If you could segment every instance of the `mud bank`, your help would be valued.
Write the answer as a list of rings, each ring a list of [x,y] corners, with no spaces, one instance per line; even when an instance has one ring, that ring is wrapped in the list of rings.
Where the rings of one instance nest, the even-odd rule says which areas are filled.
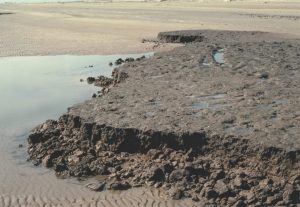
[[[299,135],[300,117],[299,99],[300,69],[300,41],[283,39],[279,35],[255,32],[201,31],[184,31],[180,32],[161,33],[158,37],[161,41],[190,43],[183,47],[177,48],[169,52],[158,53],[152,58],[126,64],[114,70],[112,84],[103,88],[107,94],[72,107],[56,121],[50,120],[34,129],[28,140],[30,157],[36,165],[41,164],[54,170],[58,176],[97,176],[100,181],[87,186],[95,191],[112,190],[125,190],[132,187],[149,186],[162,189],[165,194],[175,199],[189,198],[204,205],[231,206],[260,206],[291,205],[300,203],[300,139]],[[221,52],[223,60],[220,64],[214,57],[217,52]]]

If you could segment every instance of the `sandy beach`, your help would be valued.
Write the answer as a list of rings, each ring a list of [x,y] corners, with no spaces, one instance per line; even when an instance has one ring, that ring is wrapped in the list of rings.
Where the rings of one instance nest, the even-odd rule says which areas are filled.
[[[122,2],[118,3],[83,3],[7,4],[0,5],[0,13],[13,13],[0,16],[0,56],[43,55],[76,54],[104,54],[135,53],[153,51],[153,44],[142,44],[142,38],[150,39],[155,38],[158,32],[187,29],[202,29],[260,31],[283,33],[289,36],[299,37],[300,31],[299,16],[300,4],[291,2],[228,2],[206,3],[184,2],[148,2]],[[163,46],[156,49],[165,49]],[[167,50],[173,46],[167,46]]]
[[[274,1],[246,1],[242,2],[145,2],[84,3],[82,2],[74,3],[12,4],[0,4],[0,57],[18,56],[77,55],[92,55],[131,54],[153,52],[166,52],[183,45],[182,43],[159,43],[150,41],[156,39],[158,32],[178,30],[197,30],[201,29],[216,30],[249,31],[258,31],[276,33],[280,33],[280,40],[300,38],[300,3],[290,1],[286,2]],[[103,207],[130,206],[174,206],[183,207],[202,206],[202,202],[195,202],[190,199],[173,200],[159,189],[147,188],[134,188],[128,191],[114,192],[107,191],[101,192],[93,192],[83,186],[90,181],[85,181],[81,183],[74,179],[57,179],[53,172],[43,167],[30,167],[31,163],[26,162],[27,153],[25,148],[18,149],[18,138],[12,137],[8,139],[4,136],[0,149],[6,149],[0,152],[1,167],[0,172],[0,207],[31,206],[99,206]],[[233,49],[229,56],[232,60],[231,66],[240,67],[236,62],[235,55],[239,54],[238,47],[232,43],[226,43],[223,48]],[[203,51],[195,49],[191,48],[177,50],[177,59],[181,60],[180,54],[191,51],[204,57],[207,53],[211,52],[209,48]],[[260,52],[255,43],[249,45],[242,40],[240,47],[244,49],[250,46],[249,54],[254,56]],[[297,51],[297,45],[291,48],[287,44],[283,44],[282,48],[290,50],[289,57],[293,62],[292,67],[296,68],[297,64],[293,51]],[[264,58],[253,61],[248,59],[249,64],[259,68]],[[292,100],[287,111],[292,114],[291,109],[296,107],[297,95]],[[272,144],[272,124],[268,128],[269,132],[267,142]],[[142,124],[149,124],[155,125],[157,121],[146,123],[136,120],[135,125]],[[160,71],[153,71],[152,78],[160,78]],[[299,136],[295,131],[288,131],[296,141]],[[298,119],[293,120],[288,117],[290,125],[298,125]],[[263,46],[266,52],[272,51],[272,44]],[[106,106],[111,107],[110,98],[114,101],[114,97],[108,96]],[[276,51],[279,51],[276,57],[280,57],[281,46],[275,45]],[[261,119],[257,119],[250,116],[252,123],[260,123]],[[9,129],[13,135],[19,135],[16,129]],[[290,94],[297,94],[299,90],[292,88]],[[257,74],[254,72],[249,80],[254,80]],[[241,108],[248,104],[245,100],[241,106],[233,102]],[[279,102],[278,106],[283,114],[286,109],[281,107]],[[81,114],[73,107],[73,114]],[[117,123],[120,118],[116,116],[113,123]],[[219,69],[218,64],[212,64],[215,69]],[[259,142],[259,137],[252,137],[248,136]],[[293,143],[288,142],[288,147],[293,147]],[[240,74],[247,73],[245,67]],[[128,98],[128,109],[132,99]],[[166,121],[165,129],[171,125]],[[174,67],[182,64],[173,62]],[[210,43],[209,47],[214,47],[214,43]],[[138,83],[143,83],[144,79],[140,79]],[[171,98],[164,102],[173,102]],[[250,158],[246,157],[245,165]],[[262,39],[268,41],[265,35]],[[277,89],[280,93],[280,83]],[[277,134],[280,140],[281,132]],[[267,86],[268,91],[273,87]],[[273,72],[274,77],[279,74]],[[133,91],[134,87],[127,87]],[[277,84],[274,78],[272,83]],[[293,81],[298,82],[294,76]],[[294,148],[299,148],[297,143]],[[140,107],[141,112],[144,107]],[[273,120],[270,115],[269,120]],[[233,131],[229,131],[227,135]]]

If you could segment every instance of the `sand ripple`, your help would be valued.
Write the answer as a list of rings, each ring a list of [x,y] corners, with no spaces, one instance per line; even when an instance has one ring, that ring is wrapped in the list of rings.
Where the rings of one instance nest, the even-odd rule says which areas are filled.
[[[55,198],[50,196],[30,195],[10,195],[4,194],[0,195],[0,206],[3,207],[61,207],[67,206],[78,207],[112,207],[116,206],[129,207],[158,207],[162,206],[167,207],[182,207],[195,206],[192,202],[187,200],[177,201],[166,200],[158,191],[152,191],[148,189],[143,188],[139,188],[121,192],[103,192],[91,197],[78,197],[74,196],[73,198],[69,197],[65,197]]]

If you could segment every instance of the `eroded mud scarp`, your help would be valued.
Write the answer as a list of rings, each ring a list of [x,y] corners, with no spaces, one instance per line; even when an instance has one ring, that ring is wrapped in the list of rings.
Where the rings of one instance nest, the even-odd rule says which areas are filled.
[[[169,41],[181,41],[181,34],[185,38],[189,37],[192,43],[169,52],[157,53],[153,58],[135,63],[127,63],[114,71],[112,78],[114,84],[105,87],[106,95],[72,107],[56,121],[51,120],[37,127],[29,137],[29,154],[34,163],[54,169],[58,176],[92,176],[101,175],[107,178],[89,186],[95,190],[121,190],[141,186],[150,186],[161,189],[166,195],[175,199],[188,198],[219,206],[285,206],[300,203],[300,118],[299,98],[300,72],[299,63],[300,46],[298,40],[284,40],[272,35],[257,32],[201,31],[184,31],[172,33],[161,33],[159,39]],[[216,48],[223,48],[226,53],[226,59],[223,64],[214,64],[212,55]],[[199,39],[193,38],[199,34]]]

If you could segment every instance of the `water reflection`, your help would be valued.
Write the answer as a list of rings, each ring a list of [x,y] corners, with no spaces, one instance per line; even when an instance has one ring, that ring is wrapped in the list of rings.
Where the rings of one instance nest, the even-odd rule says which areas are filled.
[[[0,107],[0,135],[7,127],[16,129],[16,125],[22,125],[22,129],[34,125],[48,118],[56,118],[67,109],[71,105],[89,98],[99,89],[91,85],[86,84],[86,82],[80,82],[81,78],[85,80],[89,76],[95,76],[100,75],[111,76],[112,67],[107,64],[120,57],[124,58],[128,56],[77,56],[65,56],[50,56],[28,57],[10,57],[0,58],[0,92],[1,96]],[[137,57],[141,55],[130,55],[129,56]],[[93,67],[88,66],[93,65]]]

